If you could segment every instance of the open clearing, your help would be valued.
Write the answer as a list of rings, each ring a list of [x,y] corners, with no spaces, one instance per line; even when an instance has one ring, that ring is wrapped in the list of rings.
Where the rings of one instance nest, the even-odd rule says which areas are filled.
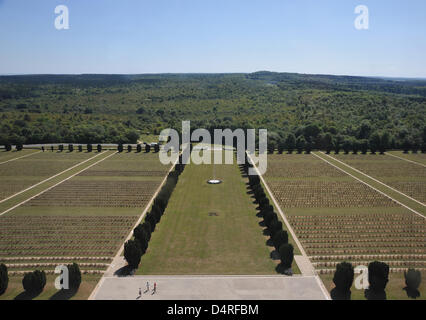
[[[263,228],[258,224],[262,221],[257,216],[256,205],[248,192],[246,184],[248,178],[243,178],[236,163],[231,165],[199,165],[191,164],[187,165],[170,200],[165,213],[152,236],[147,252],[142,258],[138,274],[153,275],[163,275],[230,274],[276,274],[275,269],[278,261],[270,259],[272,250],[266,243],[268,238],[263,233]],[[224,181],[218,185],[211,185],[206,182],[213,177]],[[293,262],[293,270],[298,272],[297,265]]]

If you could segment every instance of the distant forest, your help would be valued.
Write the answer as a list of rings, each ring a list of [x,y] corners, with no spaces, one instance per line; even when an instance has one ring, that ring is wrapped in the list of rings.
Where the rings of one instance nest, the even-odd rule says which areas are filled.
[[[268,128],[270,148],[281,148],[307,146],[312,149],[346,148],[356,146],[375,145],[385,148],[404,148],[411,147],[424,150],[426,143],[426,80],[382,79],[376,78],[261,72],[247,74],[170,74],[148,75],[56,75],[0,76],[0,144],[71,143],[136,143],[142,134],[158,135],[163,128],[180,129],[182,120],[191,120],[191,128],[217,128]]]

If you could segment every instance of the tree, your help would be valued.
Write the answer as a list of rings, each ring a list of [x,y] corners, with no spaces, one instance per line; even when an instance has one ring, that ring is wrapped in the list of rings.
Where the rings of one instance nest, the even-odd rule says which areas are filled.
[[[410,268],[407,273],[404,270],[404,275],[406,287],[403,289],[406,290],[408,296],[415,299],[416,298],[420,296],[420,293],[418,289],[420,285],[421,281],[421,271]]]
[[[92,144],[87,144],[87,152],[92,152]]]
[[[408,153],[411,147],[411,143],[409,139],[407,138],[405,138],[402,144],[403,151],[404,153]]]
[[[78,264],[74,263],[67,266],[69,274],[69,286],[71,290],[75,290],[76,292],[79,288],[81,283],[81,272],[79,267]]]
[[[151,233],[155,230],[156,222],[156,220],[153,214],[151,212],[146,215],[145,220],[145,221],[150,224],[149,225],[151,228]]]
[[[389,280],[389,267],[386,263],[375,261],[368,264],[368,274],[369,288],[365,290],[365,297],[369,300],[386,300],[386,296],[385,289],[387,284]]]
[[[281,262],[282,265],[285,270],[290,269],[292,265],[294,256],[294,249],[292,245],[293,244],[285,243],[287,244],[283,244],[279,247],[279,251]]]
[[[327,132],[323,137],[322,141],[322,145],[324,149],[326,152],[326,154],[330,154],[330,153],[333,148],[333,139],[331,133]]]
[[[299,154],[301,154],[302,153],[304,148],[305,148],[306,142],[305,138],[303,136],[299,136],[296,141],[296,147]]]
[[[118,144],[117,149],[119,153],[123,152],[123,144],[119,143],[121,144]]]
[[[151,226],[149,222],[148,221],[144,221],[146,222],[142,223],[142,229],[146,231],[145,232],[147,237],[147,241],[149,242],[151,237]]]
[[[97,146],[97,152],[99,152],[99,154],[102,150],[102,146],[103,145],[99,144]]]
[[[275,142],[273,141],[268,141],[267,150],[269,154],[273,154],[275,149]]]
[[[131,269],[137,269],[141,260],[142,252],[139,242],[134,240],[129,240],[125,243],[124,248],[124,256],[128,264]]]
[[[380,135],[376,132],[374,133],[373,133],[369,140],[369,144],[370,152],[373,154],[375,154],[380,147],[380,144],[381,140]]]
[[[73,152],[74,148],[75,147],[71,144],[68,145],[68,150],[69,152]]]
[[[350,288],[351,288],[354,278],[354,269],[351,263],[344,262],[337,264],[333,279],[334,285],[335,283],[335,288],[331,292],[331,296],[333,300],[350,300],[351,294]]]
[[[360,148],[360,142],[358,140],[354,139],[352,141],[352,148],[353,154],[357,154]]]
[[[352,147],[352,143],[350,139],[348,138],[346,138],[343,142],[342,147],[344,151],[345,154],[349,154],[350,151]]]
[[[23,287],[25,291],[32,294],[36,293],[40,293],[44,289],[46,282],[46,275],[44,271],[35,270],[34,272],[26,273],[22,281]]]
[[[364,139],[362,139],[359,144],[360,149],[362,154],[367,154],[368,150],[368,140]]]
[[[3,264],[0,264],[0,295],[1,295],[7,290],[8,286],[9,279],[8,274],[8,270],[5,264],[1,263]]]
[[[132,152],[132,147],[133,146],[129,145],[127,147],[127,152],[130,152],[128,153]]]
[[[281,245],[288,243],[288,235],[287,231],[283,230],[278,230],[280,231],[276,232],[272,239],[275,249],[278,251]]]
[[[275,234],[281,230],[282,230],[282,222],[277,219],[272,221],[269,227],[269,231],[270,231],[271,238],[273,238]]]
[[[142,151],[142,147],[141,144],[137,144],[136,151],[137,149],[137,153],[140,153]]]
[[[285,149],[285,141],[284,141],[281,139],[278,143],[277,147],[279,155],[280,154],[282,154]]]
[[[381,155],[382,153],[382,156],[389,147],[390,141],[391,140],[389,135],[388,132],[384,132],[380,137],[379,148],[378,148]]]
[[[286,139],[286,141],[285,143],[287,147],[288,153],[291,154],[295,148],[296,146],[296,139],[294,135],[295,134],[289,134]]]
[[[263,218],[266,226],[269,228],[270,224],[271,226],[272,221],[277,220],[277,216],[275,212],[269,211],[267,212],[265,212]]]

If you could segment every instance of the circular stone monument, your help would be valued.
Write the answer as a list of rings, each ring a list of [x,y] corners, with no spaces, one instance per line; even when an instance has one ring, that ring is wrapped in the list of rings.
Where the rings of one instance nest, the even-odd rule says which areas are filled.
[[[207,183],[210,184],[219,184],[223,181],[216,179],[210,179],[212,180],[208,180]]]

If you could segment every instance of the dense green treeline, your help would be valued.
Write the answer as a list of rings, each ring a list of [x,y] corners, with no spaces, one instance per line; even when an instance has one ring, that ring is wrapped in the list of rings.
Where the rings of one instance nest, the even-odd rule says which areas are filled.
[[[182,120],[191,120],[191,128],[268,128],[271,143],[278,145],[293,135],[299,144],[307,143],[315,147],[325,146],[331,135],[332,144],[346,145],[350,142],[362,144],[383,136],[389,146],[401,148],[407,144],[420,146],[424,143],[426,98],[426,81],[414,80],[389,80],[373,78],[305,75],[282,73],[259,72],[251,74],[173,74],[151,75],[74,75],[16,76],[0,77],[0,144],[11,143],[38,143],[61,142],[90,143],[135,143],[141,134],[158,134],[162,129],[170,127],[180,130]]]

